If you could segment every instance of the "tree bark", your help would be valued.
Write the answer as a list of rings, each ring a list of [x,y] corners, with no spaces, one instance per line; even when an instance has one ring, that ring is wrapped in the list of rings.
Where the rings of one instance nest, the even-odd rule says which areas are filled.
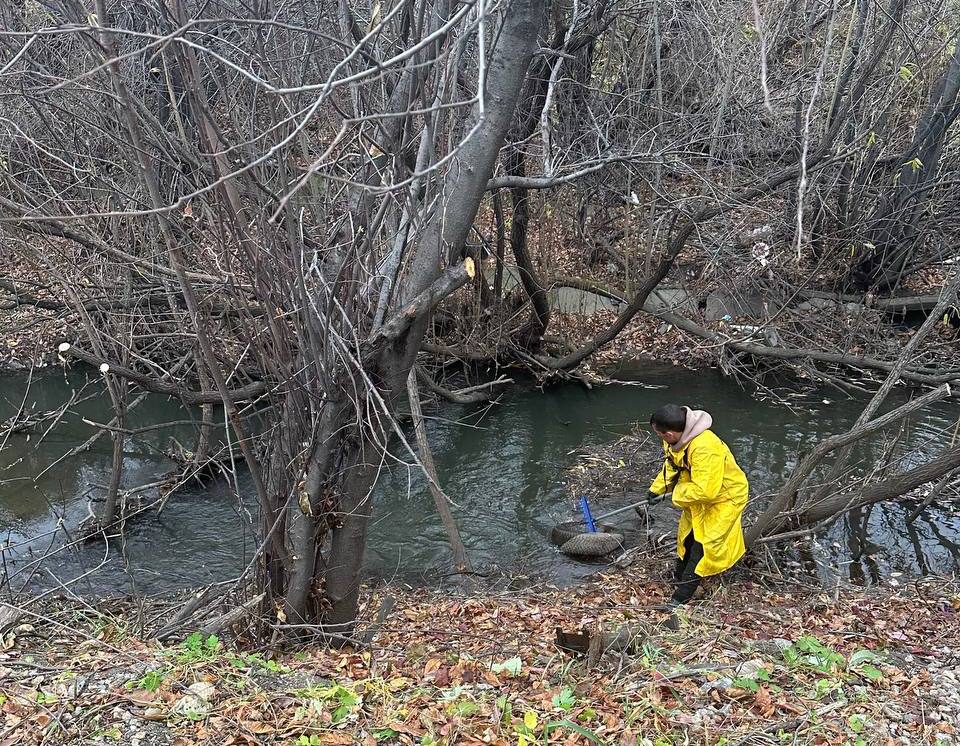
[[[521,187],[510,188],[512,204],[512,215],[510,240],[521,283],[533,307],[530,317],[517,334],[517,342],[521,348],[538,351],[549,324],[551,313],[546,290],[540,280],[531,260],[527,246],[527,232],[529,217],[529,202],[528,189]],[[523,177],[525,169],[525,154],[516,147],[512,147],[506,159],[506,171],[511,176]]]
[[[495,302],[499,304],[502,299],[505,245],[505,225],[501,195],[499,190],[494,190],[492,199],[496,228],[496,260],[493,293]]]
[[[126,382],[122,380],[115,383],[115,387],[123,390],[116,395],[118,400],[115,404],[115,416],[118,430],[112,431],[112,456],[110,480],[102,508],[98,517],[98,528],[102,531],[113,525],[117,519],[118,496],[123,472],[125,435],[122,430],[124,427],[126,403]]]

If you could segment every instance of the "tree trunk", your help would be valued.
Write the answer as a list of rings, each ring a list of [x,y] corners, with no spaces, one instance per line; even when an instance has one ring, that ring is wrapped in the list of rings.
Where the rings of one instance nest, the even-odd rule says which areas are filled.
[[[502,201],[500,190],[495,190],[492,197],[494,214],[496,225],[496,260],[493,293],[495,303],[499,304],[502,299],[505,245],[505,225]]]
[[[373,342],[376,353],[368,358],[372,373],[382,388],[381,402],[390,410],[382,414],[389,417],[406,388],[406,382],[421,344],[433,304],[425,302],[443,282],[442,267],[447,263],[455,264],[444,276],[469,270],[462,280],[473,274],[469,263],[460,264],[464,243],[476,215],[512,119],[545,14],[544,0],[514,0],[507,10],[488,69],[486,110],[483,124],[461,148],[457,166],[445,174],[439,204],[417,244],[403,283],[397,290],[398,304],[403,310],[384,323]],[[349,447],[342,433],[333,436],[340,442],[339,451],[350,455],[340,483],[337,517],[325,578],[321,579],[329,605],[325,620],[347,634],[352,630],[358,607],[362,562],[371,512],[369,493],[380,467],[381,426],[368,421],[358,401],[355,416],[364,417],[363,428],[356,439],[357,445]]]
[[[204,403],[201,407],[201,420],[193,450],[192,466],[194,470],[205,469],[210,455],[210,442],[213,426],[214,403]],[[212,389],[212,384],[202,363],[197,366],[198,379],[203,389]],[[196,352],[196,359],[200,359],[199,354]]]
[[[511,245],[522,285],[533,306],[531,316],[518,333],[517,342],[521,348],[538,351],[548,327],[551,313],[547,293],[541,282],[531,260],[527,246],[527,232],[529,216],[529,190],[521,187],[515,187],[510,189],[512,202]],[[510,176],[525,176],[525,155],[518,148],[512,148],[506,159],[507,163],[506,170]]]
[[[960,113],[960,45],[957,46],[942,75],[933,86],[925,113],[920,120],[910,147],[899,160],[901,164],[896,183],[883,196],[870,220],[867,239],[873,246],[851,271],[850,280],[853,286],[861,290],[872,288],[892,291],[898,285],[916,244],[924,206],[936,184],[934,180],[940,168],[940,159],[947,140],[948,131]]]
[[[362,440],[350,458],[351,462],[344,473],[343,490],[339,497],[337,515],[338,523],[334,528],[330,555],[324,578],[318,580],[324,584],[326,599],[330,603],[325,615],[325,629],[344,635],[352,634],[357,617],[362,577],[361,573],[372,509],[371,492],[379,470],[379,448],[374,440]],[[376,455],[375,463],[366,463],[365,454]]]
[[[118,497],[123,472],[125,435],[122,430],[125,425],[125,396],[115,408],[115,418],[117,430],[112,433],[112,456],[110,480],[102,508],[98,517],[99,530],[105,530],[114,524],[117,520]]]
[[[465,239],[475,217],[515,111],[520,92],[544,18],[544,0],[514,0],[507,11],[501,34],[488,69],[487,87],[489,96],[483,125],[461,149],[458,161],[466,167],[451,169],[444,178],[441,204],[417,245],[403,299],[409,299],[426,289],[438,275],[443,262],[459,258]],[[407,376],[404,370],[401,386]]]

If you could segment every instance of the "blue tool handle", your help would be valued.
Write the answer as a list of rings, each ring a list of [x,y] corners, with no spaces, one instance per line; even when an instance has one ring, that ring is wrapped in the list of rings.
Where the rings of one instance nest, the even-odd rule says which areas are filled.
[[[589,506],[586,496],[580,496],[580,508],[589,531],[593,533],[597,531]]]

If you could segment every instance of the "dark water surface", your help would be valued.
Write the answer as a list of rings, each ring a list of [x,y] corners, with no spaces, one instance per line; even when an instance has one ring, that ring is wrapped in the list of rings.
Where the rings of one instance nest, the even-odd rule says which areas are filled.
[[[707,408],[751,480],[752,494],[760,497],[781,485],[797,457],[823,437],[846,429],[862,410],[865,400],[844,399],[834,392],[794,399],[791,407],[758,401],[715,372],[647,366],[633,376],[648,386],[610,386],[590,390],[573,385],[549,389],[517,388],[492,407],[450,405],[429,413],[428,429],[442,485],[457,505],[454,510],[474,566],[548,578],[568,584],[598,568],[561,556],[547,539],[551,526],[571,513],[570,493],[562,481],[578,450],[618,439],[664,401],[677,401]],[[256,508],[246,475],[239,469],[235,481],[190,486],[172,496],[158,515],[154,510],[130,522],[123,540],[62,548],[51,562],[37,564],[32,557],[63,545],[70,531],[88,514],[87,499],[105,494],[112,449],[106,437],[78,456],[61,457],[96,430],[82,420],[109,422],[110,411],[102,395],[77,404],[54,429],[0,438],[0,539],[5,540],[4,569],[15,591],[31,577],[30,586],[48,587],[83,576],[72,588],[78,594],[167,591],[235,577],[249,562],[255,547]],[[910,527],[905,520],[916,503],[879,505],[867,517],[852,513],[821,535],[807,558],[825,578],[834,575],[868,583],[893,573],[912,575],[960,570],[960,516],[951,506],[930,508]],[[375,490],[375,515],[366,562],[371,577],[410,579],[449,567],[449,552],[422,475],[413,466],[388,465]],[[57,409],[73,395],[99,392],[98,375],[48,371],[30,378],[24,373],[0,377],[0,422],[15,413],[24,399],[36,411]],[[192,427],[176,425],[131,436],[126,449],[125,489],[156,481],[172,467],[165,453],[173,437],[190,448]],[[901,467],[928,458],[949,441],[960,415],[960,407],[953,404],[933,408],[911,421],[897,443]],[[152,396],[131,415],[129,429],[196,417],[163,397]],[[677,516],[669,506],[657,506],[653,515],[656,532],[672,534]],[[887,446],[877,439],[860,447],[854,456],[866,465],[877,461]],[[626,528],[628,544],[647,541],[631,512],[614,519]],[[619,507],[613,496],[601,508]]]

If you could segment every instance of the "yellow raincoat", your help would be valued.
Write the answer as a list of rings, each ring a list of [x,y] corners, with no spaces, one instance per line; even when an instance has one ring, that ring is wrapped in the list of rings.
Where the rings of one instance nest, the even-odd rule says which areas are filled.
[[[704,556],[695,569],[697,575],[704,577],[720,573],[734,565],[745,553],[741,517],[748,500],[748,481],[726,444],[709,429],[694,437],[681,451],[674,451],[664,442],[665,460],[659,474],[650,487],[650,491],[659,495],[666,494],[674,483],[672,500],[674,505],[682,511],[677,532],[678,554],[682,560],[684,554],[684,541],[692,529],[695,539],[704,546]]]

